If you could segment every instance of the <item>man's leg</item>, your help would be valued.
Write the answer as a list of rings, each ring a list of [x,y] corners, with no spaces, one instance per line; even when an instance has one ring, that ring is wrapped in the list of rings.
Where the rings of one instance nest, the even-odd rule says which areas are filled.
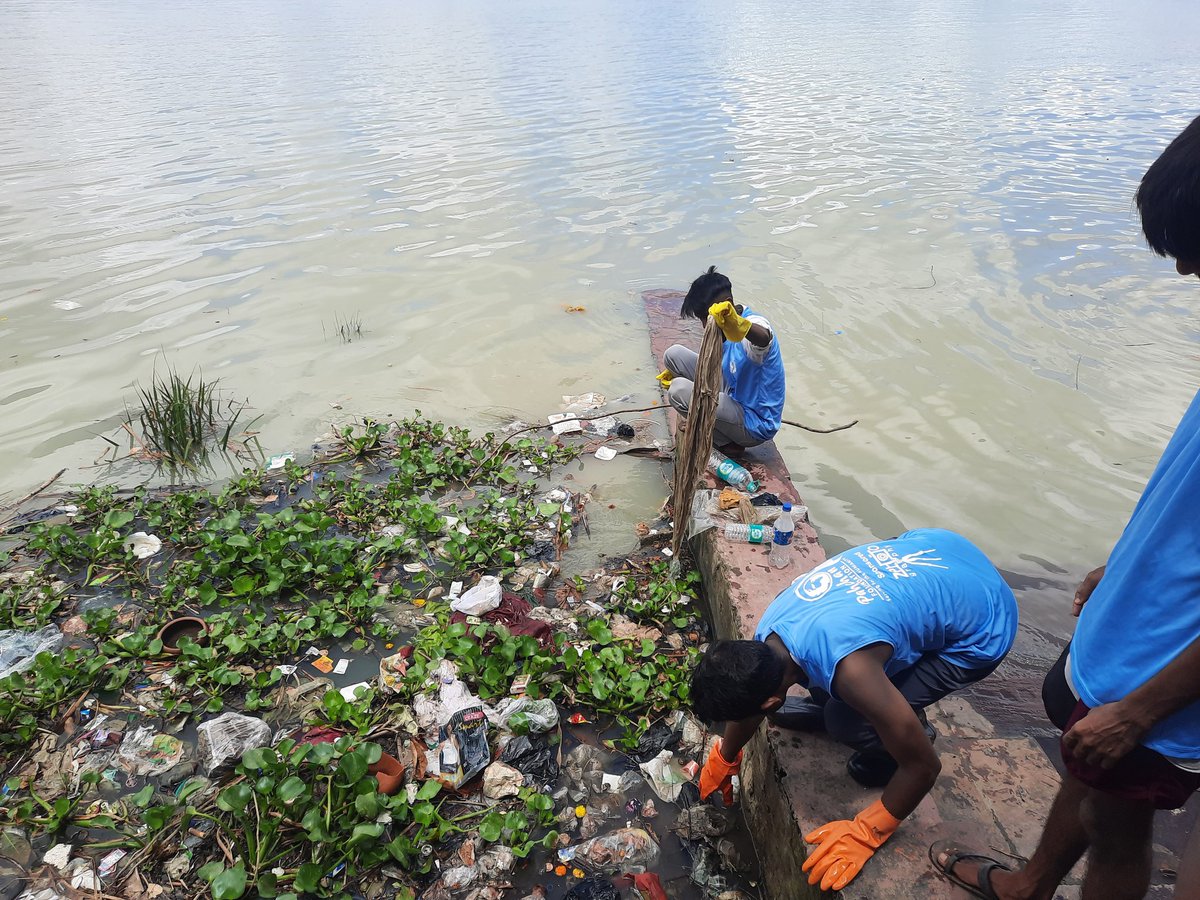
[[[1036,850],[1022,869],[1010,872],[993,869],[990,882],[1000,900],[1052,900],[1060,884],[1088,848],[1089,836],[1083,824],[1082,806],[1090,794],[1097,793],[1067,773],[1063,779],[1050,811]],[[969,884],[977,884],[978,861],[966,861],[954,865],[953,874]],[[944,857],[937,862],[944,864]]]
[[[1082,821],[1090,843],[1087,869],[1081,900],[1140,900],[1148,890],[1151,874],[1151,849],[1155,808],[1150,802],[1125,799],[1090,788],[1081,806]]]
[[[674,344],[665,351],[663,359],[664,367],[672,372],[674,376],[681,376],[691,381],[695,380],[698,361],[698,353],[682,345]]]
[[[745,428],[743,408],[728,393],[722,392],[719,398],[714,426],[714,446],[721,446],[732,444],[742,448],[750,448],[763,443]]]

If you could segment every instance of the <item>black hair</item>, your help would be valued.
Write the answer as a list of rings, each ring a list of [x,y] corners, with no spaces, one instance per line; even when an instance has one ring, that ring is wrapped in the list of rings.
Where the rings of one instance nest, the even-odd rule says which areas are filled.
[[[1190,262],[1200,261],[1200,116],[1191,122],[1168,146],[1143,176],[1135,197],[1147,243],[1156,254]]]
[[[736,640],[732,641],[716,641],[711,644],[692,673],[690,696],[693,712],[705,722],[739,721],[762,713],[763,703],[777,691],[785,675],[785,664],[767,644],[759,641]]]
[[[681,318],[693,317],[705,322],[711,305],[724,299],[732,298],[732,286],[730,278],[716,271],[715,264],[692,282],[683,302],[680,313]]]

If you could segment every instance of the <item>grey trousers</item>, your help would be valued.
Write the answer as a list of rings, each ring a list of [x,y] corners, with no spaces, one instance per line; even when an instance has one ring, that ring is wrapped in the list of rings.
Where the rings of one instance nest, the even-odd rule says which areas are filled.
[[[924,709],[952,693],[986,677],[998,667],[998,662],[980,669],[966,669],[955,665],[932,653],[927,653],[909,668],[897,673],[890,679],[925,725]],[[885,752],[878,734],[870,722],[851,706],[832,697],[818,687],[809,691],[814,701],[824,704],[824,720],[827,733],[841,743],[863,753]]]
[[[669,403],[685,418],[688,413],[692,397],[699,353],[676,343],[668,348],[664,355],[664,367],[674,374],[668,392]],[[763,442],[745,429],[743,408],[726,392],[722,391],[719,397],[714,428],[713,441],[715,446],[733,444],[743,448],[755,447]]]

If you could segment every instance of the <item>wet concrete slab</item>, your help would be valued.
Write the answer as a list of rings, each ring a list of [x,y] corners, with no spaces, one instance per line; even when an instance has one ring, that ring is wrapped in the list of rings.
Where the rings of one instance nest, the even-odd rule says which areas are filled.
[[[1032,852],[1060,780],[1045,750],[1030,736],[998,732],[986,715],[961,696],[952,696],[930,710],[930,719],[939,733],[936,746],[944,768],[934,789],[840,897],[868,900],[930,900],[968,896],[939,877],[928,861],[929,844],[946,837],[961,841],[973,848],[1021,858]],[[808,885],[800,868],[807,852],[803,835],[829,821],[850,818],[880,794],[860,787],[845,772],[849,751],[823,735],[803,734],[770,727],[762,729],[747,749],[743,767],[743,796],[747,820],[761,858],[766,894],[774,900],[803,900],[824,895]],[[766,548],[728,542],[713,529],[693,539],[692,549],[704,581],[718,636],[749,639],[766,607],[787,584],[826,559],[812,524],[797,522],[794,563],[780,571],[768,566]],[[696,321],[678,319],[681,291],[657,290],[643,293],[654,356],[658,363],[672,342],[698,347],[702,333]],[[772,442],[738,456],[767,490],[795,503],[801,502],[786,465]],[[1063,900],[1076,899],[1083,868],[1079,865],[1057,894]]]

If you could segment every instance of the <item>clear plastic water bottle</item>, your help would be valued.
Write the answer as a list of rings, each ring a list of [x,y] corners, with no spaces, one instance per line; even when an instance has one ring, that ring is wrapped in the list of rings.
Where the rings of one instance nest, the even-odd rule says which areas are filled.
[[[783,511],[774,524],[774,534],[769,556],[769,562],[773,568],[783,568],[791,563],[791,552],[790,547],[794,532],[794,524],[791,512],[792,508],[791,503],[783,503]]]
[[[736,488],[750,492],[757,490],[757,485],[748,470],[732,460],[724,457],[714,451],[710,453],[708,465],[719,477]]]
[[[773,539],[774,530],[771,526],[759,524],[732,524],[726,524],[724,533],[726,538],[731,541],[758,544],[770,543]]]

